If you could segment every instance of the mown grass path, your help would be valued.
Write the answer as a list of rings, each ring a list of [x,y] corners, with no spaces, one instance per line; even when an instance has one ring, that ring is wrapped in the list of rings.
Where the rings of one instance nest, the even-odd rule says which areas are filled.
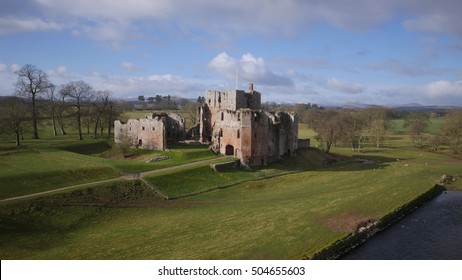
[[[50,194],[55,193],[81,188],[89,187],[94,185],[99,184],[114,182],[120,180],[124,180],[141,179],[146,176],[157,174],[167,173],[176,170],[208,163],[221,162],[223,161],[223,158],[213,158],[178,165],[149,171],[138,173],[134,173],[130,175],[123,175],[119,177],[105,180],[101,180],[87,183],[80,184],[64,187],[46,191],[29,194],[20,196],[12,197],[0,200],[0,203],[6,202],[15,201],[37,197]]]
[[[125,175],[120,178],[126,179],[143,178],[143,177],[151,175],[164,173],[180,169],[187,167],[195,166],[206,163],[210,163],[223,161],[223,158],[213,158],[211,159],[207,159],[194,162],[187,163],[169,167],[138,173],[134,173],[131,175]]]

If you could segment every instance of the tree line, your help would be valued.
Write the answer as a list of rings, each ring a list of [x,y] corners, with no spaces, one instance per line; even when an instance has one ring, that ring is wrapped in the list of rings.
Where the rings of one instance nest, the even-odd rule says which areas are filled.
[[[285,110],[291,109],[297,113],[300,122],[306,124],[314,130],[317,134],[316,138],[325,152],[329,153],[332,146],[341,145],[350,147],[354,151],[363,151],[372,145],[376,147],[381,147],[384,137],[394,128],[392,120],[399,118],[404,120],[402,126],[410,137],[411,145],[419,148],[423,148],[425,144],[430,146],[435,151],[439,151],[442,145],[447,145],[455,153],[462,153],[462,109],[450,109],[443,113],[439,112],[437,113],[416,111],[398,112],[389,108],[377,106],[372,106],[367,108],[359,109],[334,108],[328,109],[321,106],[309,104],[283,105],[278,108],[273,105],[272,109]],[[430,134],[431,118],[432,114],[434,118],[442,118],[443,122],[438,131],[434,131]]]
[[[14,134],[17,146],[22,141],[26,132],[31,132],[33,139],[39,139],[39,131],[38,126],[40,121],[50,120],[53,135],[66,135],[68,127],[73,126],[77,127],[79,141],[83,139],[84,130],[94,138],[110,136],[114,121],[123,111],[125,105],[115,101],[111,97],[111,92],[107,90],[96,90],[89,84],[83,81],[72,81],[58,86],[52,83],[45,72],[33,65],[27,64],[15,72],[17,76],[17,80],[14,86],[14,92],[11,96],[3,97],[0,107],[0,131],[6,134]]]
[[[31,132],[33,139],[39,139],[38,125],[40,121],[50,120],[54,136],[61,134],[65,136],[67,128],[73,126],[77,128],[79,140],[83,139],[84,130],[94,138],[107,136],[111,137],[113,123],[128,107],[126,103],[114,101],[111,97],[111,92],[106,90],[96,90],[89,84],[83,81],[73,81],[58,86],[53,84],[48,78],[45,72],[33,65],[27,64],[17,71],[17,81],[14,86],[14,93],[10,96],[2,98],[0,105],[0,132],[15,135],[17,146],[24,137],[24,133]],[[363,151],[371,145],[381,147],[384,138],[392,128],[392,118],[404,118],[403,128],[409,133],[412,146],[423,148],[425,140],[437,152],[442,145],[447,145],[456,153],[462,152],[462,109],[454,109],[444,112],[438,112],[437,117],[443,116],[444,121],[439,132],[429,135],[429,128],[431,124],[430,112],[398,112],[389,108],[376,106],[361,109],[325,108],[316,104],[277,104],[273,102],[261,104],[263,109],[271,111],[295,111],[301,123],[305,123],[317,133],[316,137],[323,150],[329,153],[332,146],[341,145],[349,146],[353,150]],[[175,101],[169,95],[165,96],[158,95],[146,98],[140,95],[137,101],[157,106],[161,109],[181,109],[187,120],[193,125],[197,123],[197,109],[204,101],[204,97],[200,97],[194,102],[183,99]]]

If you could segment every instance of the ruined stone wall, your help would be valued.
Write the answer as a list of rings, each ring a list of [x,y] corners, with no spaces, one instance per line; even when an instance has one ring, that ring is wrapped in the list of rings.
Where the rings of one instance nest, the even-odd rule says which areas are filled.
[[[250,166],[257,165],[263,165],[280,160],[282,156],[286,154],[293,156],[297,147],[297,142],[294,142],[298,135],[298,125],[297,127],[295,116],[287,113],[280,112],[275,114],[259,110],[255,110],[251,112],[250,146],[249,163]]]
[[[261,108],[261,95],[258,91],[253,91],[253,85],[250,93],[240,90],[232,90],[223,92],[215,91],[207,91],[205,97],[205,104],[201,108],[199,112],[200,127],[199,130],[199,139],[203,144],[211,141],[213,129],[209,129],[215,127],[216,121],[219,118],[218,113],[224,110],[235,111],[246,108],[257,110]]]
[[[240,159],[243,165],[249,166],[264,165],[277,161],[285,154],[294,155],[298,142],[293,141],[297,139],[298,131],[295,116],[287,113],[278,113],[274,114],[260,110],[241,109],[236,111],[224,110],[218,111],[213,122],[214,123],[211,144],[212,149],[219,153],[227,155],[232,155]]]
[[[119,121],[115,121],[114,139],[116,144],[124,146],[139,147],[139,148],[155,150],[165,150],[166,146],[165,131],[164,120],[160,117],[152,118],[136,119],[129,119],[125,125]]]
[[[212,114],[210,108],[206,105],[204,105],[200,107],[199,112],[199,141],[202,143],[211,143],[212,131]]]
[[[137,135],[138,139],[137,144],[139,148],[154,150],[165,150],[167,147],[166,128],[165,118],[161,116],[154,116],[150,115],[152,116],[139,120],[140,123]]]
[[[212,111],[225,110],[230,110],[235,111],[242,108],[254,109],[255,110],[261,109],[261,95],[258,91],[247,92],[240,90],[233,90],[222,92],[210,90],[206,92],[205,100],[206,104]]]
[[[218,142],[216,146],[217,150],[222,154],[229,155],[233,155],[239,157],[241,150],[241,115],[241,111],[221,110],[216,114],[215,125],[213,129],[213,135],[217,135],[218,137],[215,142],[212,139],[212,143]]]
[[[184,129],[184,119],[180,116],[173,113],[167,114],[147,114],[143,119],[129,119],[125,125],[117,119],[115,122],[114,138],[116,144],[123,146],[139,147],[140,148],[154,150],[163,150],[167,149],[167,142],[173,143],[184,139],[185,130]]]
[[[176,143],[176,142],[180,141],[185,140],[185,122],[183,117],[175,113],[166,113],[168,114],[164,117],[165,121],[164,121],[166,129],[166,139],[168,144]]]
[[[298,143],[298,120],[296,114],[281,112],[271,113],[261,110],[261,94],[253,90],[253,85],[251,84],[248,92],[237,90],[223,92],[213,91],[207,91],[205,103],[200,109],[200,119],[199,136],[201,143],[210,143],[212,148],[215,152],[227,155],[232,155],[240,159],[243,165],[248,166],[264,165],[278,160],[285,154],[294,156]]]
[[[278,112],[274,114],[275,116],[275,124],[279,129],[279,155],[287,154],[292,156],[295,155],[296,150],[298,146],[298,118],[294,113]]]

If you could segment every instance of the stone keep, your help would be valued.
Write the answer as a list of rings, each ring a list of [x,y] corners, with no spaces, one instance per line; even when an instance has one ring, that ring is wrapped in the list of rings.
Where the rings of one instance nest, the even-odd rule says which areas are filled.
[[[127,147],[136,147],[153,150],[167,150],[167,144],[174,143],[184,139],[185,130],[184,119],[177,114],[173,113],[151,114],[146,114],[145,118],[139,119],[129,119],[126,124],[118,120],[115,121],[114,138],[116,144]]]
[[[233,90],[224,92],[212,91],[207,91],[205,97],[205,103],[199,110],[199,138],[201,143],[209,143],[214,151],[225,155],[232,155],[239,159],[244,166],[257,166],[280,160],[284,154],[294,156],[298,142],[298,119],[295,113],[279,112],[268,112],[261,110],[261,94],[253,89],[253,84],[249,85],[249,93],[241,90]]]

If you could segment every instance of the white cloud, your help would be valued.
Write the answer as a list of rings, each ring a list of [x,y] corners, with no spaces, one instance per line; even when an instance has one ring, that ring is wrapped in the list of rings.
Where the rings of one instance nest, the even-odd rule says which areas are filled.
[[[37,0],[38,3],[41,4],[44,9],[57,13],[65,12],[65,13],[76,17],[91,18],[131,19],[148,18],[156,18],[171,14],[175,4],[168,0],[158,0],[154,1],[150,0],[132,0],[129,2],[121,0],[94,0],[90,1],[86,0]]]
[[[10,67],[10,71],[13,73],[19,70],[21,67],[20,65],[13,63],[15,64],[11,64]]]
[[[19,70],[21,67],[21,66],[15,63],[9,65],[2,63],[0,63],[0,73],[4,73],[4,74],[12,76],[16,76],[15,72]]]
[[[68,72],[68,71],[66,67],[67,66],[61,65],[54,69],[53,69],[46,71],[47,74],[50,79],[71,80],[70,79],[72,78]]]
[[[325,89],[330,91],[343,93],[354,94],[362,93],[366,90],[366,86],[360,83],[348,81],[332,77],[328,78],[313,76],[309,76],[305,78],[318,86]]]
[[[343,29],[359,31],[369,30],[394,18],[403,18],[403,25],[409,30],[438,32],[462,37],[462,23],[460,19],[462,4],[459,0],[443,0],[439,1],[427,0],[413,1],[391,0],[348,0],[301,1],[297,0],[276,1],[258,0],[252,1],[242,0],[226,1],[204,0],[199,1],[181,0],[174,1],[164,0],[133,0],[129,2],[122,0],[37,0],[27,4],[32,8],[26,8],[22,0],[7,4],[5,18],[0,11],[0,34],[30,31],[59,30],[66,28],[74,34],[86,34],[96,40],[124,40],[142,37],[140,29],[149,28],[181,31],[198,29],[216,35],[220,38],[227,38],[257,33],[271,35],[299,36],[314,24],[323,23]]]
[[[175,77],[169,74],[164,74],[166,75],[152,75],[148,77],[147,76],[147,80],[151,81],[162,82],[171,82],[175,80],[178,81],[182,81],[179,77]]]
[[[424,1],[407,2],[405,6],[410,16],[402,22],[406,28],[411,31],[418,31],[442,33],[452,35],[462,40],[462,24],[460,20],[460,15],[462,12],[462,2],[457,0],[445,0],[435,1],[428,0]]]
[[[347,93],[360,93],[364,91],[365,90],[365,86],[359,83],[346,81],[335,78],[328,78],[326,82],[326,88],[331,90],[336,91]]]
[[[209,64],[209,66],[212,70],[228,79],[235,79],[237,75],[239,81],[250,82],[262,85],[275,86],[293,86],[293,81],[288,77],[284,75],[279,75],[272,72],[266,64],[263,58],[254,57],[253,55],[249,53],[242,55],[241,59],[238,60],[229,56],[224,52],[213,58]]]
[[[318,19],[327,22],[332,25],[345,29],[358,30],[368,30],[380,23],[384,22],[390,18],[397,2],[392,0],[382,1],[358,0],[343,1],[345,0],[331,0],[329,1],[321,1],[317,4],[314,5]]]
[[[139,67],[133,63],[131,62],[126,61],[121,63],[121,67],[131,72],[134,72],[139,70]]]
[[[62,65],[58,67],[57,70],[58,73],[63,74],[67,73],[67,68],[64,66]]]
[[[8,17],[6,18],[0,18],[0,35],[22,32],[45,31],[54,31],[63,29],[65,27],[60,24],[54,21],[39,19],[41,18],[16,18]]]
[[[388,60],[370,63],[366,67],[370,69],[377,70],[384,70],[392,72],[401,75],[418,76],[431,75],[435,75],[440,74],[445,71],[441,69],[430,68],[423,65],[413,64],[415,65],[409,65],[397,60],[393,59],[388,59]]]
[[[165,95],[169,94],[175,96],[190,98],[196,98],[204,93],[206,88],[205,84],[203,84],[192,79],[187,79],[169,74],[163,74],[161,75],[139,76],[128,77],[118,76],[110,76],[112,77],[102,76],[93,78],[95,86],[95,88],[107,89],[112,91],[116,97],[135,97],[139,95],[153,96],[157,94]]]
[[[431,97],[437,97],[452,96],[461,97],[462,99],[462,81],[455,81],[439,80],[441,81],[436,81],[428,84],[424,86],[424,90],[426,94]]]
[[[100,20],[94,21],[89,24],[83,25],[80,32],[87,35],[96,40],[103,41],[122,41],[142,38],[143,36],[137,31],[137,27],[129,21],[124,21],[116,19],[111,20]],[[75,29],[71,32],[75,35]]]

